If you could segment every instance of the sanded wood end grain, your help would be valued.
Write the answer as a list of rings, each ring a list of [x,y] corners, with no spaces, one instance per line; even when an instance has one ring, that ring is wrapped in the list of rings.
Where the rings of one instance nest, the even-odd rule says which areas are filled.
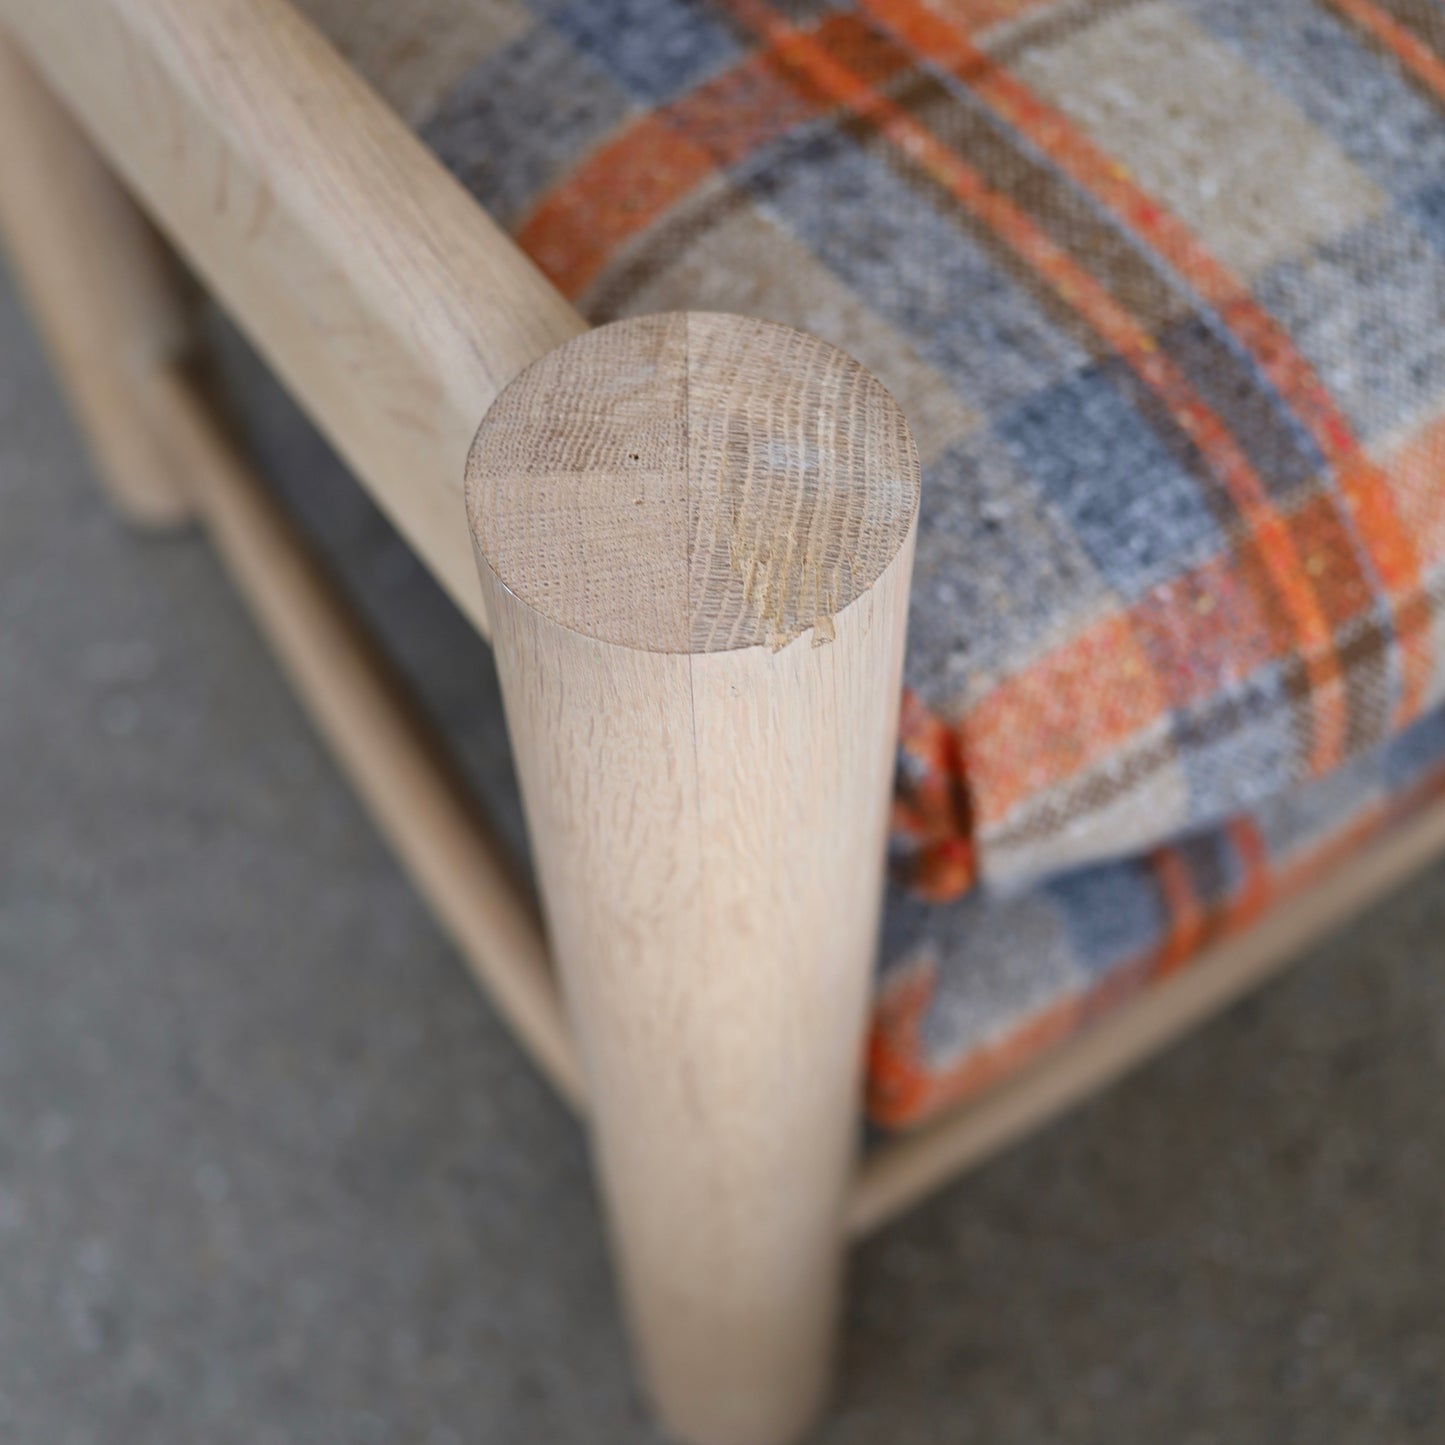
[[[467,505],[477,557],[511,593],[550,621],[601,641],[647,651],[690,654],[784,645],[811,628],[817,646],[833,638],[833,617],[871,588],[904,544],[919,502],[919,463],[908,426],[892,397],[864,367],[835,347],[782,325],[724,314],[674,313],[624,320],[581,335],[534,363],[502,392],[479,429],[468,463]]]

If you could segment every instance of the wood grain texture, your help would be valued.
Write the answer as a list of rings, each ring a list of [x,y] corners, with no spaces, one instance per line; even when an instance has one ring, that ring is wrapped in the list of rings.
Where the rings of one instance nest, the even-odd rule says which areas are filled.
[[[845,353],[789,327],[733,316],[678,312],[604,326],[551,353],[511,385],[494,408],[469,461],[468,512],[481,552],[504,585],[552,622],[619,645],[673,653],[704,653],[758,645],[780,647],[809,628],[823,642],[834,614],[871,587],[897,552],[914,516],[917,463],[905,419],[878,380]],[[578,399],[566,412],[555,405],[559,396]]]
[[[460,496],[466,453],[480,416],[518,371],[585,327],[579,317],[394,114],[285,0],[0,0],[0,15],[104,155],[286,383],[436,577],[480,627],[483,622]]]
[[[580,1073],[534,902],[470,799],[468,789],[357,620],[221,427],[203,389],[187,371],[173,365],[153,372],[143,396],[147,417],[186,477],[201,520],[317,727],[412,878],[507,1023],[564,1100],[582,1106]]]
[[[628,321],[573,343],[514,384],[481,427],[469,470],[470,512],[549,933],[583,1063],[600,1176],[635,1334],[661,1415],[682,1438],[708,1445],[764,1445],[793,1438],[813,1415],[825,1387],[837,1310],[845,1199],[855,1163],[863,1034],[871,991],[918,488],[917,461],[894,404],[849,361],[785,330],[724,316]]]
[[[176,476],[144,413],[137,391],[149,371],[188,350],[192,338],[188,286],[179,266],[61,104],[51,94],[19,49],[0,31],[0,233],[10,263],[114,505],[131,523],[161,529],[185,520],[190,509],[183,478]]]

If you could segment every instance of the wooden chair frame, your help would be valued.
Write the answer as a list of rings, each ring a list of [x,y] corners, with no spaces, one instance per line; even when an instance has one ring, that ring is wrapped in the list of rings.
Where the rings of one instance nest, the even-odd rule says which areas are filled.
[[[1445,809],[1423,814],[1233,940],[970,1106],[853,1164],[871,944],[839,948],[835,914],[870,936],[881,881],[882,809],[891,770],[892,723],[867,700],[896,696],[912,527],[896,527],[874,572],[832,619],[829,646],[760,638],[724,653],[618,640],[545,615],[502,582],[494,537],[469,533],[463,514],[464,460],[502,390],[587,333],[583,321],[327,43],[282,0],[0,0],[0,234],[117,508],[143,526],[202,521],[325,736],[472,969],[560,1095],[591,1120],[623,1286],[652,1396],[672,1429],[701,1445],[763,1445],[796,1437],[817,1411],[827,1377],[844,1245],[1165,1045],[1445,849]],[[540,915],[377,654],[235,447],[196,367],[188,288],[177,254],[235,318],[457,604],[496,646],[557,966],[550,959]],[[799,856],[780,821],[824,798],[823,766],[857,832],[822,861]],[[684,728],[701,740],[688,775],[659,777],[646,759]],[[721,816],[730,824],[679,862],[678,823]],[[617,722],[610,750],[588,752],[589,721],[602,708]],[[562,391],[599,380],[584,364]]]

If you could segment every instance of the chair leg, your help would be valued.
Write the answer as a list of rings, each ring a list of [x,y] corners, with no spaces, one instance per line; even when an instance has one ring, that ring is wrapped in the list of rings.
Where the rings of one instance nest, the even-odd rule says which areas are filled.
[[[147,420],[136,382],[146,369],[185,350],[190,338],[188,288],[178,264],[60,102],[53,96],[14,42],[0,31],[0,237],[116,509],[137,525],[159,528],[174,525],[189,513],[185,492]]]
[[[767,1445],[796,1438],[824,1395],[837,1317],[845,1194],[855,1165],[862,1043],[874,955],[917,493],[917,461],[905,423],[882,386],[842,353],[786,328],[731,317],[684,315],[625,321],[567,342],[514,381],[484,420],[469,462],[468,509],[551,938],[585,1072],[595,1153],[627,1308],[652,1395],[667,1426],[694,1445]]]

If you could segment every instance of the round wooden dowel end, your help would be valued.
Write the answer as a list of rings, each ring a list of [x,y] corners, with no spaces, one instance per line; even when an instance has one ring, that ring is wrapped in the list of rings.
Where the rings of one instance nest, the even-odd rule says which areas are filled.
[[[550,621],[601,641],[648,651],[696,654],[784,644],[811,628],[820,643],[831,635],[832,618],[875,583],[907,538],[918,501],[918,463],[908,426],[881,383],[845,352],[786,326],[724,314],[676,313],[624,320],[581,335],[536,362],[506,388],[487,416],[469,458],[467,500],[478,558],[513,595]]]

